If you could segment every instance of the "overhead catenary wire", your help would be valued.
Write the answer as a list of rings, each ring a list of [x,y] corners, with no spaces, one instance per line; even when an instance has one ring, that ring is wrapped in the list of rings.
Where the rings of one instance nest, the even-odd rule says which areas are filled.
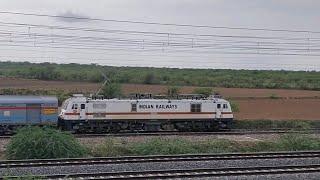
[[[37,37],[38,41],[39,39],[58,40],[78,40],[78,41],[82,40],[86,42],[90,41],[88,42],[99,42],[112,41],[110,40],[117,41],[121,41],[141,43],[145,43],[150,41],[153,39],[142,39],[144,38],[139,36],[134,39],[130,38],[131,39],[125,38],[117,38],[111,37],[109,38],[93,36],[81,36],[69,35],[57,34],[35,33],[28,33],[17,31],[13,31],[3,32],[0,28],[0,37],[6,38],[10,38],[10,40],[22,37],[24,37],[28,39],[32,38]],[[300,42],[300,41],[295,42],[289,41],[290,42],[282,41],[272,41],[244,40],[220,39],[194,39],[194,41],[188,41],[177,39],[175,38],[177,37],[171,37],[171,43],[174,42],[183,42],[195,45],[203,43],[212,42],[238,43],[251,43],[257,45],[257,43],[260,43],[260,45],[265,45],[269,44],[274,45],[307,45],[311,46],[316,45],[320,45],[320,44],[309,39],[309,40],[304,42],[304,41]],[[160,41],[163,43],[167,43],[167,39],[159,39],[161,38],[155,40]],[[202,40],[207,40],[205,41]]]
[[[257,50],[255,49],[264,50],[287,50],[304,51],[308,50],[308,52],[317,51],[320,49],[316,48],[311,47],[318,47],[315,45],[308,45],[308,47],[302,46],[292,46],[292,45],[288,47],[284,46],[279,46],[279,47],[268,44],[264,44],[257,47],[256,45],[246,44],[233,45],[232,43],[224,43],[206,44],[202,44],[198,43],[197,45],[192,45],[192,47],[190,43],[184,43],[172,42],[169,46],[165,44],[161,41],[158,40],[150,43],[145,42],[144,47],[158,47],[163,48],[164,46],[172,48],[192,48],[192,49],[203,48],[207,49],[212,47],[216,48],[220,48],[241,49],[248,49]],[[64,45],[76,45],[82,47],[87,47],[89,46],[94,47],[98,47],[105,46],[109,44],[113,46],[134,46],[138,48],[141,46],[141,41],[132,40],[124,39],[115,39],[115,41],[111,41],[114,39],[107,39],[111,42],[104,42],[94,41],[97,43],[91,43],[91,41],[85,43],[81,42],[77,42],[70,41],[70,43],[66,42],[60,42],[55,39],[55,42],[51,42],[51,39],[47,39],[47,41],[40,41],[40,38],[35,39],[27,37],[28,40],[15,40],[19,37],[15,37],[15,39],[10,38],[10,40],[0,40],[1,42],[22,43],[29,43],[38,44],[58,45],[61,43]],[[123,41],[129,41],[124,43]],[[301,47],[303,48],[296,48]]]
[[[142,41],[143,40],[137,39],[121,39],[103,38],[99,39],[98,37],[88,37],[74,36],[70,36],[51,34],[33,34],[34,36],[39,38],[33,39],[34,43],[38,43],[42,44],[39,42],[40,38],[45,38],[52,41],[63,40],[63,38],[80,38],[76,40],[78,41],[82,38],[94,38],[97,40],[94,42],[98,42],[100,43],[103,39],[104,41],[102,42],[109,41],[115,41],[126,42],[126,44],[130,45],[129,41],[130,42],[135,44],[133,45],[141,45]],[[308,51],[317,51],[317,49],[312,49],[312,47],[315,47],[319,45],[317,44],[310,43],[310,42],[306,44],[302,43],[295,43],[273,42],[260,42],[262,43],[257,42],[245,41],[230,41],[232,42],[225,41],[226,45],[229,45],[226,43],[260,43],[258,48],[257,46],[256,48],[257,44],[250,48],[254,49],[258,49],[262,50],[266,49],[281,50],[307,50],[305,49],[298,49],[278,47],[272,47],[272,45],[304,45],[308,45]],[[179,47],[179,46],[183,46],[195,48],[204,47],[208,47],[220,45],[225,45],[223,44],[216,43],[214,44],[203,44],[199,43],[191,45],[189,41],[182,41],[180,42],[185,42],[189,44],[176,43],[175,40],[171,40],[170,46],[174,46]],[[149,45],[163,47],[163,46],[167,46],[169,45],[165,44],[166,40],[156,40],[155,42],[144,40],[143,42],[143,46],[145,47]],[[13,38],[17,39],[24,35],[26,38],[30,39],[30,35],[26,33],[19,33],[12,36],[14,32],[9,32],[11,36],[7,37],[10,38],[10,42],[13,41]],[[248,49],[250,45],[244,45],[237,47],[236,45],[235,48],[237,48]],[[86,44],[93,42],[91,41],[86,41]],[[52,42],[43,42],[49,44]],[[75,39],[71,39],[72,42]],[[149,41],[152,43],[148,44]],[[56,42],[55,42],[51,44],[58,43]],[[67,40],[71,40],[69,39],[64,39]],[[242,47],[242,46],[246,46],[247,47]],[[3,33],[6,34],[8,33]],[[181,41],[176,41],[179,42]],[[114,43],[116,42],[111,42]],[[230,46],[233,47],[235,46]],[[265,47],[268,46],[270,47]]]
[[[312,48],[314,47],[318,47],[318,45],[309,45],[306,49],[306,46],[300,45],[288,46],[290,47],[282,46],[277,46],[265,44],[265,45],[258,47],[256,45],[248,44],[238,44],[238,45],[230,43],[201,44],[192,45],[188,43],[172,42],[169,46],[165,45],[166,47],[175,48],[190,48],[194,49],[203,48],[220,48],[241,49],[249,49],[256,50],[254,49],[267,50],[298,50],[305,51],[303,50],[314,51],[319,51],[319,48]],[[19,38],[15,38],[14,40],[10,39],[9,41],[7,40],[0,39],[0,42],[21,43],[31,43],[39,45],[39,44],[56,45],[65,45],[87,47],[89,46],[94,47],[115,46],[122,46],[120,47],[126,46],[130,47],[132,46],[137,47],[141,47],[142,45],[140,41],[127,42],[123,42],[124,40],[120,41],[100,42],[90,42],[92,41],[87,42],[69,41],[69,42],[56,40],[53,42],[49,39],[40,41],[38,37],[37,41],[30,39],[16,40]],[[151,42],[153,41],[142,44],[145,47],[164,47],[163,42],[159,41]]]
[[[201,51],[191,51],[187,49],[179,50],[168,50],[168,49],[164,52],[169,53],[176,53],[180,52],[187,53],[191,53],[193,54],[198,53],[205,54],[203,53],[210,54],[233,54],[258,55],[278,55],[299,56],[307,56],[305,55],[312,56],[320,56],[320,54],[310,54],[298,52],[289,52],[281,53],[277,52],[273,53],[267,52],[255,52],[257,51],[249,52],[243,52],[239,51],[235,52],[229,51],[215,51],[211,50]],[[68,49],[87,50],[98,50],[105,51],[109,50],[118,51],[128,51],[128,50],[132,51],[141,52],[145,51],[154,52],[160,52],[163,50],[161,49],[147,49],[149,50],[138,48],[130,48],[132,49],[124,48],[103,48],[83,47],[77,47],[57,46],[50,46],[28,45],[8,44],[0,44],[0,46],[4,46],[6,47],[10,46],[19,47],[40,48]],[[249,49],[247,50],[251,50],[253,49]]]
[[[20,23],[4,22],[0,21],[0,24],[7,24],[20,26],[25,27],[40,28],[44,28],[52,30],[55,29],[73,31],[83,31],[87,32],[106,33],[132,34],[142,34],[145,36],[165,37],[180,36],[188,36],[187,39],[192,39],[202,37],[214,37],[235,38],[260,39],[264,39],[266,40],[270,39],[285,40],[301,40],[316,39],[320,40],[320,38],[304,37],[297,37],[275,36],[263,36],[241,35],[228,35],[216,34],[190,33],[182,33],[170,32],[148,31],[129,30],[109,29],[101,29],[82,27],[78,27],[50,25],[33,24],[29,23]]]
[[[316,38],[286,38],[286,40],[303,40],[308,42],[265,42],[256,41],[251,43],[257,43],[261,45],[272,44],[287,44],[296,45],[300,44],[304,45],[308,45],[308,48],[314,46],[312,41],[310,44],[310,41],[317,40]],[[242,36],[222,35],[222,36],[215,34],[214,35],[210,34],[213,36],[221,38],[261,38],[266,39],[264,38],[271,39],[269,38],[273,39],[277,37],[266,37],[246,36]],[[174,37],[175,33],[171,33],[170,40],[170,42],[176,38],[182,38],[180,37]],[[56,39],[58,35],[54,34],[50,34],[52,35],[44,35],[45,36],[53,38],[51,39],[55,38]],[[141,39],[137,40],[138,43],[145,43],[148,41],[144,39],[139,38]],[[20,25],[24,25],[41,26],[42,28],[42,25],[27,24],[23,24],[17,23]],[[51,29],[54,28],[56,28],[56,26],[43,26]],[[37,36],[43,37],[43,35],[39,34],[34,33],[35,38]],[[247,41],[238,41],[235,43],[245,43],[249,41]],[[194,40],[197,40],[197,38],[192,38],[192,43],[194,43]],[[8,32],[8,34],[12,35],[13,32]],[[203,40],[210,40],[208,39],[201,39],[200,43]],[[151,33],[149,32],[139,32],[142,33]],[[83,37],[73,37],[76,38],[85,38]],[[30,36],[32,36],[32,34],[27,34]],[[93,37],[86,37],[89,38],[95,38]],[[126,31],[128,33],[132,31]],[[62,36],[58,37],[60,38],[64,37]],[[194,44],[192,44],[192,47],[194,47]],[[74,30],[75,30],[75,28],[71,29]],[[164,34],[168,34],[166,33],[161,33]],[[198,35],[196,36],[200,36],[202,35]],[[95,37],[96,39],[99,37]],[[67,28],[70,29],[70,27]],[[110,31],[113,32],[115,31]],[[218,41],[220,40],[215,40]],[[175,43],[170,43],[173,44]]]
[[[273,44],[283,45],[287,44],[288,45],[306,45],[309,52],[312,51],[312,47],[317,47],[318,44],[311,42],[310,44],[310,38],[307,39],[303,38],[295,38],[291,39],[287,39],[290,40],[296,39],[303,40],[307,40],[307,42],[268,42],[254,41],[256,42],[248,41],[232,41],[229,43],[255,43],[259,44],[258,50],[259,49],[270,49],[283,50],[283,48],[277,47],[278,48],[266,47],[264,46],[272,46],[268,44]],[[45,38],[43,37],[51,38],[51,40],[56,40],[57,38],[61,41],[62,36],[58,37],[59,36],[54,34],[48,35],[43,35],[34,33],[35,39],[36,37],[41,38]],[[130,41],[136,41],[136,42],[138,46],[140,42],[144,48],[145,47],[148,46],[148,40],[143,39],[139,38],[141,39],[137,39],[129,40]],[[194,38],[191,45],[191,42],[188,42],[192,48],[197,47],[202,47],[211,46],[209,45],[202,45],[197,42],[195,46],[194,43]],[[174,41],[176,37],[170,37],[171,39],[170,38],[171,45],[176,45],[180,46],[182,44],[178,44],[174,42]],[[238,38],[239,36],[230,36],[231,35],[225,36],[219,36],[219,35],[216,37],[222,37],[227,38],[225,37],[232,38]],[[158,46],[166,46],[165,42],[159,42]],[[219,40],[214,40],[217,41],[229,41],[225,39],[217,39]],[[78,38],[80,39],[85,37],[83,37],[67,37],[70,38]],[[98,37],[86,37],[87,38],[94,38],[98,39]],[[128,39],[124,39],[126,40],[118,40],[121,41],[128,41]],[[242,38],[244,38],[247,36],[240,36]],[[13,31],[8,34],[12,35]],[[32,37],[32,34],[27,34]],[[87,44],[92,42],[86,42]],[[305,50],[303,49],[297,49],[299,50]],[[248,38],[252,38],[254,37],[250,37]],[[286,49],[290,49],[292,48],[288,48]],[[213,45],[216,46],[216,45],[217,44]],[[292,49],[295,50],[297,50],[296,49]],[[261,37],[264,38],[266,37]]]
[[[239,30],[256,31],[264,31],[279,32],[283,32],[304,33],[320,33],[320,31],[300,30],[280,29],[260,28],[237,27],[225,26],[221,26],[201,25],[184,24],[170,23],[164,23],[154,22],[138,21],[126,20],[106,19],[99,18],[79,17],[72,16],[54,15],[47,14],[33,13],[16,12],[12,11],[0,11],[0,14],[9,14],[14,15],[33,16],[41,17],[60,18],[73,19],[86,20],[97,21],[110,22],[125,23],[138,24],[151,25],[172,26],[185,27],[200,28],[221,29]]]
[[[320,32],[311,31],[289,30],[249,28],[230,28],[234,30],[263,31],[301,33],[311,33],[309,34],[303,34],[303,37],[299,36],[253,35],[246,35],[227,32],[222,34],[216,33],[181,33],[170,31],[147,31],[124,29],[96,28],[52,25],[12,22],[5,22],[1,21],[0,27],[6,27],[6,29],[0,29],[0,47],[11,47],[16,49],[11,51],[37,52],[43,54],[51,52],[71,54],[67,58],[77,60],[83,59],[70,56],[74,53],[69,50],[73,50],[82,54],[99,54],[104,55],[114,51],[127,52],[137,55],[141,53],[149,53],[144,56],[157,57],[155,56],[180,57],[176,55],[184,54],[186,58],[208,55],[224,54],[233,55],[261,55],[272,56],[276,55],[295,56],[304,56],[315,57],[320,56],[320,37],[315,36]],[[198,62],[209,64],[214,61],[209,59],[202,61],[189,59],[191,64]],[[140,59],[137,63],[142,62],[146,65],[151,64],[156,61],[145,59]],[[57,56],[39,56],[38,59],[44,58],[48,59],[52,59]],[[187,27],[198,28],[201,26],[195,25],[188,26],[177,24],[180,27]],[[291,66],[290,63],[276,63],[279,65]],[[214,29],[218,29],[223,27],[213,26],[207,28]],[[170,26],[169,24],[155,23],[154,25],[161,25]],[[121,59],[113,58],[117,61],[126,61],[126,59]],[[179,60],[179,63],[188,62],[188,60]],[[304,64],[294,63],[292,65],[301,66]],[[100,61],[107,61],[107,58],[101,58]],[[243,62],[239,64],[253,65],[248,63]],[[43,33],[42,28],[49,30]],[[167,64],[174,61],[166,60]],[[51,17],[46,15],[40,16],[45,17]],[[233,63],[222,60],[226,63]],[[132,62],[128,58],[128,62]],[[98,59],[94,57],[91,59]]]
[[[131,55],[138,56],[146,56],[153,57],[154,55],[164,57],[180,57],[184,58],[189,57],[195,57],[193,58],[200,57],[212,57],[210,56],[205,56],[201,55],[193,56],[187,55],[189,56],[177,55],[170,55],[162,53],[150,54],[145,54],[147,52],[140,52],[136,53],[132,52],[128,53],[129,52],[123,53],[118,53],[102,52],[104,53],[98,52],[86,52],[80,51],[74,50],[76,51],[54,50],[50,50],[46,49],[42,51],[44,51],[48,53],[59,53],[74,54],[91,55],[107,55],[126,56],[133,56]],[[43,52],[36,49],[11,49],[7,47],[8,48],[0,48],[0,50],[8,51],[23,52],[31,52],[33,55],[34,53],[35,52]],[[232,57],[228,56],[224,56],[219,58],[255,58],[257,57],[245,56],[240,56]],[[145,53],[144,54],[140,54],[143,53]]]

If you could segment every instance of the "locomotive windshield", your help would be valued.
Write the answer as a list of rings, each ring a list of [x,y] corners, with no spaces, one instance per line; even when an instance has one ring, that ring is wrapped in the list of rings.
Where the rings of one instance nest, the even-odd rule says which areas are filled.
[[[62,105],[62,109],[67,109],[67,107],[69,103],[70,99],[68,99],[64,101]]]

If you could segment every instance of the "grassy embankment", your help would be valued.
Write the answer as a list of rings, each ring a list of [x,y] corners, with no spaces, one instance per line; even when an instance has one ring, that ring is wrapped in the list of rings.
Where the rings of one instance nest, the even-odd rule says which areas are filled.
[[[94,147],[90,149],[90,155],[95,156],[113,156],[136,155],[159,155],[182,154],[207,153],[219,153],[242,152],[254,152],[277,151],[288,151],[311,150],[320,150],[320,139],[312,137],[308,135],[294,134],[290,134],[288,135],[282,135],[279,139],[271,141],[266,140],[264,141],[251,142],[239,141],[235,141],[224,139],[217,139],[201,141],[193,141],[179,138],[175,139],[168,139],[156,138],[149,140],[145,142],[135,143],[125,143],[118,142],[114,139],[107,139],[104,143]]]
[[[41,136],[40,141],[34,138],[32,141],[28,140],[26,144],[20,141],[27,137],[20,137],[20,140],[16,139],[23,145],[23,148],[15,147],[21,150],[21,155],[17,155],[17,157],[24,157],[22,156],[30,157],[30,153],[24,153],[24,151],[28,151],[38,155],[34,156],[39,158],[38,154],[40,153],[45,156],[40,156],[44,158],[52,157],[52,154],[58,155],[53,147],[47,148],[41,148],[41,143],[50,141],[50,140],[54,141],[53,146],[59,145],[59,148],[71,147],[70,154],[73,155],[77,154],[81,157],[96,156],[96,157],[103,156],[111,156],[146,155],[162,155],[185,154],[212,153],[248,152],[285,151],[317,150],[320,150],[320,139],[306,135],[296,134],[282,135],[279,139],[272,141],[242,142],[233,141],[224,139],[216,139],[204,141],[193,141],[182,139],[169,139],[155,138],[144,142],[136,143],[122,143],[111,138],[107,138],[104,143],[93,147],[79,147],[79,143],[74,139],[71,144],[66,144],[61,135],[55,134],[54,140],[46,135],[47,137]],[[35,179],[36,177],[31,175],[20,178],[23,179]],[[88,150],[79,152],[78,148],[82,149],[86,148]],[[60,153],[61,157],[66,157],[65,153]],[[14,148],[9,152],[17,152]],[[68,142],[70,141],[71,136],[68,136]],[[10,176],[9,172],[6,176]]]
[[[189,154],[198,153],[218,153],[241,152],[281,151],[315,150],[320,150],[320,138],[304,134],[287,134],[272,140],[248,141],[241,141],[222,139],[196,140],[189,140],[182,138],[177,138],[173,139],[169,138],[154,138],[147,140],[138,142],[128,141],[107,137],[103,143],[96,145],[86,145],[82,144],[76,139],[71,134],[48,128],[32,127],[26,127],[19,130],[17,134],[12,138],[7,146],[6,153],[6,157],[12,159],[37,159],[77,157],[100,156],[114,156],[137,155]]]
[[[241,120],[239,121],[235,120],[232,127],[234,129],[246,129],[259,130],[278,129],[287,129],[300,130],[319,129],[320,127],[320,121],[302,120]]]
[[[90,149],[90,154],[93,156],[110,156],[133,155],[145,155],[168,154],[182,154],[205,153],[219,153],[242,152],[251,152],[274,151],[287,151],[310,150],[320,150],[320,139],[307,134],[285,134],[274,140],[265,140],[252,142],[244,141],[239,141],[223,139],[216,139],[200,141],[193,141],[180,138],[172,139],[156,138],[138,143],[129,143],[117,142],[115,139],[109,138],[103,143]],[[261,120],[251,120],[249,121],[236,121],[233,128],[241,129],[264,130],[272,128],[276,129],[279,128],[289,128],[293,130],[303,130],[307,131],[311,128],[320,128],[320,121],[283,121]]]

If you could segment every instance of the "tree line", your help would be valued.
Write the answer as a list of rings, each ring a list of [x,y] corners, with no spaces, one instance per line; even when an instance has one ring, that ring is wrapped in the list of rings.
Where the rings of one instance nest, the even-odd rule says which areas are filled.
[[[187,85],[196,86],[219,87],[255,88],[272,88],[295,89],[320,90],[320,72],[312,71],[288,71],[282,70],[278,71],[272,70],[241,70],[219,69],[190,69],[168,68],[133,67],[123,67],[103,66],[95,64],[89,64],[85,65],[73,63],[67,64],[44,63],[14,62],[0,62],[0,76],[5,77],[13,77],[28,78],[44,80],[76,81],[93,82],[101,82],[105,79],[101,74],[101,72],[105,73],[110,80],[114,83],[127,83],[150,84],[161,84],[171,86],[178,86]]]

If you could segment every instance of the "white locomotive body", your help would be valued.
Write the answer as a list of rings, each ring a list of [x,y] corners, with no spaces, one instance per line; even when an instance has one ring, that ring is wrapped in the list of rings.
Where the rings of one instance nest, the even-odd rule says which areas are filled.
[[[129,131],[143,130],[144,131],[177,130],[184,131],[197,130],[211,130],[224,128],[228,128],[233,119],[230,103],[223,99],[219,98],[197,99],[94,99],[81,96],[74,96],[74,97],[67,99],[63,104],[59,119],[59,126],[66,130],[81,132],[106,132]]]

